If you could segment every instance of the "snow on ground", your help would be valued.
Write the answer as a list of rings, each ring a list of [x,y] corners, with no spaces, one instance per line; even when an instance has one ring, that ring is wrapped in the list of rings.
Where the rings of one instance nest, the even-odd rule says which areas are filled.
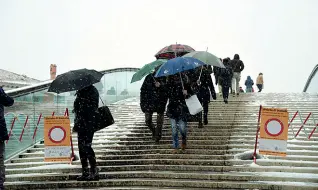
[[[30,167],[26,169],[62,169],[73,168],[77,168],[81,166],[77,165],[63,164],[62,164],[51,164],[47,165],[40,166],[34,167]]]
[[[6,178],[11,178],[24,177],[37,176],[41,176],[45,175],[49,176],[54,175],[59,175],[62,173],[30,173],[28,174],[16,174],[6,175]]]
[[[234,155],[234,159],[239,160],[253,160],[253,158],[254,150],[250,150],[248,151],[244,151],[246,152],[236,154]],[[263,159],[267,157],[264,156],[259,154],[259,152],[257,149],[256,154],[256,158],[259,159]]]

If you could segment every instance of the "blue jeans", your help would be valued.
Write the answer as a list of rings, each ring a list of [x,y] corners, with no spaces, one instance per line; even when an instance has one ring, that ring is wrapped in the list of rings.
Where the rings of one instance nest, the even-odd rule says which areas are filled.
[[[173,148],[177,148],[179,147],[179,143],[178,130],[180,131],[182,138],[182,144],[186,144],[187,128],[187,122],[180,120],[170,119],[172,131],[173,147]]]

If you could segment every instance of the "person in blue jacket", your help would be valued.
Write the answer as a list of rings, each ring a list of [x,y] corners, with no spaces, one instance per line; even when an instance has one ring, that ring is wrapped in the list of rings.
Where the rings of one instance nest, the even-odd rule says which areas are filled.
[[[248,76],[245,82],[246,89],[246,93],[249,93],[253,92],[253,87],[254,83],[250,76]]]
[[[4,163],[5,155],[4,156],[5,150],[5,141],[10,139],[9,138],[6,123],[4,115],[4,107],[8,107],[13,105],[14,104],[14,100],[5,93],[2,87],[0,87],[0,190],[4,189],[5,173],[5,167]]]

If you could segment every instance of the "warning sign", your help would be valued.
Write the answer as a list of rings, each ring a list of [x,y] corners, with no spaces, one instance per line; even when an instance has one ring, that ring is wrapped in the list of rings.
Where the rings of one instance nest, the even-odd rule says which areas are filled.
[[[58,161],[69,161],[71,152],[70,133],[70,121],[68,116],[52,116],[50,117],[45,117],[44,122],[44,133],[45,155],[45,161],[51,162]]]
[[[287,145],[288,133],[288,113],[287,109],[273,108],[262,108],[261,113],[260,137],[259,142],[259,150],[260,154],[272,155],[279,156],[286,156]]]

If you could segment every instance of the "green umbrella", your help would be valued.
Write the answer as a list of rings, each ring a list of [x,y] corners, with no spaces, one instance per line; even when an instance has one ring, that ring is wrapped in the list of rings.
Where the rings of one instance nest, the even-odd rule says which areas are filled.
[[[206,51],[195,51],[184,55],[183,57],[192,57],[197,59],[209,65],[218,67],[222,68],[226,68],[225,67],[218,57]]]
[[[159,59],[157,60],[152,62],[145,65],[138,71],[134,74],[131,80],[131,83],[135,82],[140,80],[147,75],[153,72],[156,67],[161,65],[166,62],[168,61],[164,59]]]

